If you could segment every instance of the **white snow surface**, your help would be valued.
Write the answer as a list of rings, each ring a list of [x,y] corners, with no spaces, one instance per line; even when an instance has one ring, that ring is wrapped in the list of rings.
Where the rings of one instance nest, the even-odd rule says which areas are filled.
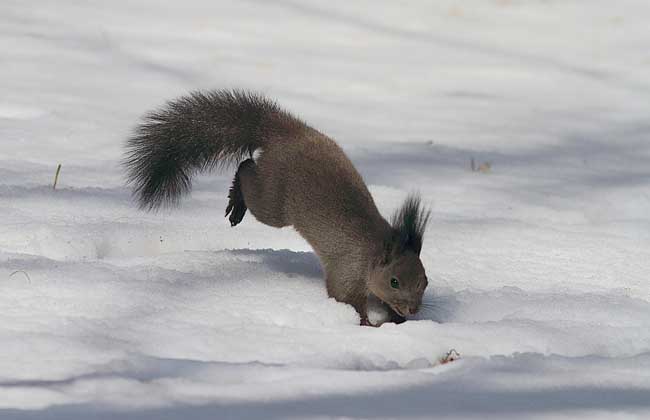
[[[32,1],[2,0],[0,14],[0,418],[7,419],[424,418],[650,418],[650,2],[625,0],[337,1]],[[388,216],[410,191],[419,190],[433,212],[421,256],[431,281],[424,299],[436,307],[399,326],[361,327],[354,309],[327,297],[317,259],[293,229],[272,229],[247,216],[235,229],[222,217],[233,169],[196,177],[194,191],[179,208],[151,214],[136,210],[119,164],[123,145],[142,113],[191,90],[234,87],[261,91],[341,144],[366,180],[381,211]],[[441,365],[438,360],[453,347],[462,355],[459,361]],[[470,161],[491,163],[489,173],[470,171]],[[52,186],[56,164],[63,164],[56,191]]]

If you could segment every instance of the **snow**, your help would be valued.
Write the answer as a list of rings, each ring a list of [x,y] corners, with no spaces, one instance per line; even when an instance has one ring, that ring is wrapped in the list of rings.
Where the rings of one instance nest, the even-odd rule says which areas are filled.
[[[0,5],[0,89],[0,419],[132,418],[136,419],[291,418],[648,418],[650,414],[650,153],[648,54],[650,3],[639,1],[553,1],[319,2],[30,1],[4,0]],[[144,112],[192,89],[241,87],[263,92],[341,144],[367,181],[381,211],[388,216],[411,190],[419,190],[434,212],[421,255],[431,282],[425,298],[431,307],[404,324],[363,329],[353,308],[327,298],[316,256],[294,231],[263,226],[249,215],[234,229],[223,217],[232,170],[197,177],[193,194],[177,209],[152,214],[137,211],[119,165],[124,139]],[[452,347],[462,354],[459,361],[440,365],[439,360]],[[491,165],[488,173],[470,171],[470,160]],[[63,165],[56,191],[51,186],[58,163]]]

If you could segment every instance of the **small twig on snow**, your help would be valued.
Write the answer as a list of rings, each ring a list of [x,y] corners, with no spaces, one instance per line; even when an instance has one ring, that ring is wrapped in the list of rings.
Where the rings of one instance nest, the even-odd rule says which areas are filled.
[[[54,189],[55,191],[58,180],[60,172],[62,165],[60,164],[58,164],[54,179],[53,186],[53,191]]]

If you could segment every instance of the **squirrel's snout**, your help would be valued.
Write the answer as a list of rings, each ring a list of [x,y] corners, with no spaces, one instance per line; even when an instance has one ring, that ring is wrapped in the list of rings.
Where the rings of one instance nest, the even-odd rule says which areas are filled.
[[[407,309],[407,313],[410,315],[414,315],[418,312],[419,308],[419,304],[415,303],[417,304],[414,304],[408,305]]]
[[[412,315],[416,314],[419,308],[419,304],[404,304],[403,306],[395,307],[394,308],[399,315],[404,316]]]

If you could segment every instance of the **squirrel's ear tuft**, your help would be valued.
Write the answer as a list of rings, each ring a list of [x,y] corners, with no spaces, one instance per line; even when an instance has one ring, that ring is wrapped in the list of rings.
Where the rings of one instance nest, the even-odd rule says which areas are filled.
[[[380,263],[384,266],[390,264],[394,257],[395,252],[397,247],[397,234],[393,231],[389,236],[384,239],[383,246],[382,254]]]
[[[414,252],[419,256],[422,246],[424,232],[430,216],[430,210],[422,208],[420,195],[412,194],[407,197],[401,208],[396,211],[391,220],[391,224],[394,232],[394,244],[403,252],[409,250]]]

